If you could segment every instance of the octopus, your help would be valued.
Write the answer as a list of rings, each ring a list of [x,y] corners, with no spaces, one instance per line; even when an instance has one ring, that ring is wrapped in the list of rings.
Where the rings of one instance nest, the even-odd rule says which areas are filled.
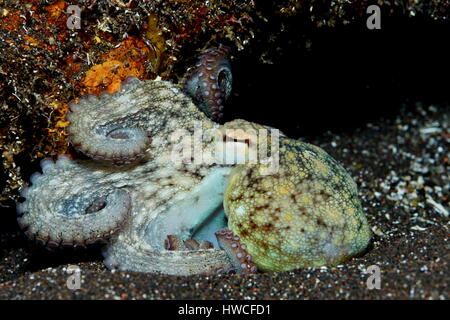
[[[45,159],[41,161],[41,170],[30,177],[31,184],[21,191],[22,202],[17,203],[18,223],[28,237],[49,248],[86,246],[97,243],[103,244],[104,264],[111,269],[178,275],[214,273],[250,273],[291,270],[297,268],[338,264],[365,250],[371,238],[371,233],[359,199],[355,182],[339,163],[319,147],[289,138],[276,129],[239,119],[219,124],[223,111],[222,105],[230,92],[232,76],[227,57],[229,49],[220,45],[201,54],[196,65],[179,85],[166,81],[141,81],[135,78],[128,78],[117,93],[86,96],[71,104],[69,133],[72,145],[90,159],[73,159],[61,154],[56,161]]]

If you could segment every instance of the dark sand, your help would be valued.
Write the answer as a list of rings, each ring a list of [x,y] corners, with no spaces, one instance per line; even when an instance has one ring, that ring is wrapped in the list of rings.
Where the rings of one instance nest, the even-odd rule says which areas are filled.
[[[449,106],[407,105],[395,120],[381,120],[347,135],[325,134],[311,141],[320,146],[344,164],[358,183],[363,205],[375,235],[371,248],[363,256],[353,259],[344,265],[319,269],[306,269],[274,274],[177,277],[124,272],[111,272],[103,266],[98,251],[62,252],[51,254],[43,252],[27,243],[16,227],[7,228],[0,236],[0,299],[7,299],[449,299],[449,226],[448,213],[450,194],[449,179],[450,111]],[[68,274],[65,269],[72,263],[81,267],[81,288],[75,291],[69,290],[66,285]],[[366,283],[368,275],[363,272],[369,265],[378,265],[381,270],[381,289],[368,290]],[[7,212],[8,219],[3,220],[14,226],[13,212]]]

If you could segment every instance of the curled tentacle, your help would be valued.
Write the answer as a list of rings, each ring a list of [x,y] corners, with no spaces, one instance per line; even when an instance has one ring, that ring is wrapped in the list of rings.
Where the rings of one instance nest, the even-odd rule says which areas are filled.
[[[126,163],[134,160],[142,156],[148,147],[150,140],[143,128],[139,126],[139,122],[127,119],[121,119],[120,111],[125,111],[126,105],[116,106],[121,103],[117,95],[110,95],[105,93],[98,97],[91,95],[85,96],[77,103],[71,103],[70,107],[72,112],[66,117],[71,123],[69,130],[71,141],[75,148],[81,151],[92,158],[102,160],[111,160],[118,164]],[[129,78],[122,84],[121,92],[131,91],[135,88],[139,86],[140,82],[137,78]],[[109,120],[102,118],[109,115]]]
[[[247,251],[246,245],[240,242],[240,238],[238,236],[234,235],[232,231],[228,229],[223,229],[216,232],[215,234],[222,249],[224,249],[237,273],[257,273],[257,267],[252,261],[252,257]]]
[[[184,83],[184,87],[187,93],[193,97],[194,101],[207,116],[214,121],[219,121],[223,116],[224,107],[223,104],[230,94],[232,85],[232,78],[231,67],[228,58],[229,53],[231,49],[226,46],[221,45],[217,48],[211,48],[204,51],[200,54],[194,68],[185,76]]]
[[[42,174],[36,173],[31,176],[31,186],[22,190],[21,195],[26,201],[17,204],[18,223],[28,237],[42,243],[47,247],[70,246],[86,245],[107,240],[117,231],[123,227],[131,211],[131,198],[128,191],[101,184],[95,186],[95,189],[81,189],[75,184],[82,181],[83,173],[80,166],[80,176],[68,174],[65,176],[66,169],[76,166],[75,162],[62,155],[56,163],[48,159],[41,161]],[[70,181],[75,183],[71,186]]]
[[[153,82],[144,82],[130,76],[123,84],[120,91],[114,94],[103,93],[99,97],[92,95],[81,98],[78,103],[70,103],[71,113],[66,117],[71,123],[68,129],[71,142],[75,148],[94,159],[111,161],[119,165],[128,163],[142,157],[151,147],[152,138],[162,131],[167,130],[166,125],[168,121],[175,121],[179,118],[183,119],[196,112],[191,107],[195,107],[183,93],[168,82],[161,81]],[[173,113],[174,105],[186,105],[185,113]]]

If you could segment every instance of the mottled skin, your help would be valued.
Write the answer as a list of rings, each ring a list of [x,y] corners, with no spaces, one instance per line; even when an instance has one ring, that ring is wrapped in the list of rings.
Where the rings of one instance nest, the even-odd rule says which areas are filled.
[[[71,123],[69,127],[70,140],[75,147],[92,158],[100,160],[110,160],[117,164],[129,163],[145,155],[151,146],[151,140],[159,137],[166,136],[177,128],[185,128],[189,122],[206,119],[185,95],[181,93],[180,89],[164,81],[148,82],[145,86],[136,78],[130,77],[123,84],[120,91],[112,95],[105,93],[98,97],[91,95],[81,98],[78,103],[71,103],[71,112],[67,117]]]
[[[98,98],[93,95],[89,95],[70,105],[72,111],[67,117],[71,124],[68,129],[71,143],[78,150],[94,159],[111,161],[117,165],[127,164],[143,156],[148,150],[151,138],[157,130],[164,130],[166,122],[179,120],[178,115],[169,113],[165,109],[171,109],[169,98],[166,102],[164,96],[156,95],[154,99],[146,96],[147,92],[140,87],[133,86],[133,82],[140,81],[130,76],[123,84],[121,92],[127,91],[127,87],[133,90],[128,97],[132,95],[133,101],[127,101],[118,93],[111,95],[104,92],[101,97],[103,105],[97,104]],[[228,57],[231,48],[222,45],[202,51],[198,57],[197,63],[187,73],[183,80],[183,90],[191,97],[198,108],[210,119],[214,121],[220,120],[223,115],[225,101],[230,95],[232,84],[231,66]],[[152,117],[148,118],[142,111],[149,107],[146,103],[152,105]],[[91,105],[98,105],[96,109],[90,108]],[[159,98],[159,104],[155,103]]]
[[[228,219],[229,228],[247,245],[247,250],[260,270],[265,271],[283,271],[301,267],[315,267],[338,264],[365,249],[371,237],[371,232],[361,206],[355,183],[340,164],[321,149],[313,145],[281,137],[280,146],[280,168],[275,174],[267,175],[261,174],[262,165],[240,165],[233,170],[224,196],[224,206]]]

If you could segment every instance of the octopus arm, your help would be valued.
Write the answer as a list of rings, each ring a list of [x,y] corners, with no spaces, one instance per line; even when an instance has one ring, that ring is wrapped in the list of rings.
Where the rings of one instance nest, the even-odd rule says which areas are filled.
[[[127,101],[128,95],[119,96],[118,94],[110,94],[104,93],[99,97],[91,95],[80,98],[79,102],[70,104],[71,112],[66,118],[72,123],[69,127],[69,132],[72,144],[79,150],[89,156],[95,159],[106,160],[111,160],[117,163],[128,162],[141,157],[151,141],[143,128],[139,126],[139,122],[127,120],[122,117],[121,113],[124,114],[131,101]],[[128,78],[122,85],[120,93],[124,93],[136,91],[141,83],[137,78]]]
[[[232,231],[228,229],[223,229],[216,232],[215,234],[218,240],[220,246],[227,254],[234,269],[238,273],[257,273],[257,267],[252,261],[252,257],[247,251],[246,245],[240,242],[240,237],[234,235]]]
[[[173,129],[172,124],[177,123],[177,119],[199,118],[201,114],[186,95],[178,88],[165,81],[155,81],[149,82],[141,81],[136,78],[131,77],[124,81],[120,90],[115,94],[104,93],[99,96],[90,95],[80,98],[78,103],[70,103],[71,113],[66,117],[70,122],[68,129],[71,143],[78,150],[94,159],[111,161],[115,164],[121,165],[129,163],[144,156],[146,152],[150,150],[152,139],[157,135],[166,130]],[[185,108],[177,108],[181,105]]]
[[[49,248],[61,246],[82,246],[97,242],[103,242],[108,239],[118,230],[122,228],[130,213],[131,207],[131,199],[127,190],[95,183],[95,174],[90,173],[76,162],[64,156],[60,156],[56,163],[51,160],[42,160],[41,165],[43,173],[34,173],[31,178],[31,186],[22,190],[21,194],[25,201],[17,204],[18,223],[27,236],[40,242]],[[90,181],[92,188],[80,188],[86,181]]]
[[[131,246],[122,241],[106,248],[103,253],[105,258],[104,263],[109,269],[115,269],[142,272],[176,275],[211,274],[232,269],[228,258],[223,250],[212,249],[208,249],[184,251],[159,251],[149,250],[148,248],[135,245]]]
[[[189,94],[198,105],[201,111],[205,113],[208,117],[214,121],[218,121],[222,119],[224,111],[224,103],[231,93],[232,83],[232,76],[231,67],[228,58],[231,49],[223,44],[218,47],[210,48],[202,52],[198,57],[195,66],[186,75],[183,81],[185,91]]]
[[[222,207],[223,192],[228,178],[229,168],[217,168],[203,179],[201,183],[188,192],[183,192],[164,205],[158,206],[157,210],[153,212],[146,207],[137,205],[134,209],[136,213],[133,225],[123,231],[117,241],[110,242],[104,251],[104,262],[107,267],[133,271],[183,275],[224,272],[233,269],[224,251],[214,248],[200,245],[196,247],[195,243],[209,243],[213,236],[217,226],[224,227],[225,223]],[[189,251],[189,246],[194,244],[194,248]]]

